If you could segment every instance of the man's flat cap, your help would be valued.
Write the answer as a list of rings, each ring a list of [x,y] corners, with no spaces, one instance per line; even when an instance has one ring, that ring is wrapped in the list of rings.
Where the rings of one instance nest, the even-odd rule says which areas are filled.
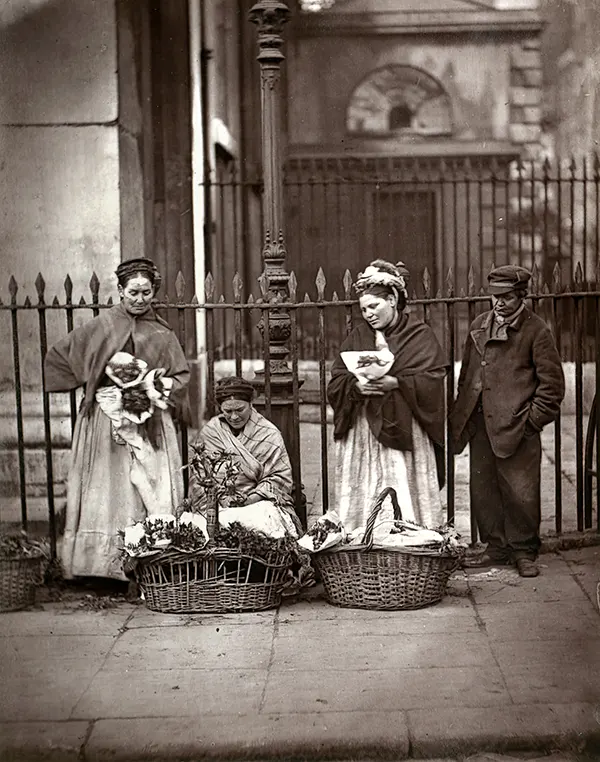
[[[505,265],[496,268],[491,271],[488,276],[488,291],[492,294],[503,294],[518,288],[526,288],[531,277],[531,273],[526,269],[520,266],[514,265]]]

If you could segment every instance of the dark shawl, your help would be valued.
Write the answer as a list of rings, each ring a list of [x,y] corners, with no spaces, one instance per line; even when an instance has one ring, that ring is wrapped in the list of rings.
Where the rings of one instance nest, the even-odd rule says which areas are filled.
[[[383,332],[395,359],[388,374],[398,378],[399,388],[377,397],[364,397],[355,387],[356,377],[347,370],[340,355],[335,359],[332,369],[332,376],[327,389],[327,395],[334,412],[334,438],[338,440],[344,437],[354,424],[360,408],[364,405],[368,422],[373,434],[382,445],[403,451],[412,450],[412,421],[414,416],[434,444],[439,467],[443,460],[445,433],[444,378],[449,366],[432,329],[412,314],[404,312],[396,325]],[[343,343],[340,351],[375,349],[375,333],[366,322],[361,322],[349,335]]]
[[[189,368],[180,344],[169,325],[152,310],[138,317],[130,315],[121,304],[105,310],[84,325],[74,330],[50,348],[44,360],[45,378],[45,390],[49,392],[64,392],[86,385],[82,409],[84,414],[90,411],[94,401],[95,393],[103,378],[108,360],[132,341],[136,357],[147,362],[150,368],[165,368],[167,375],[175,380],[170,400],[174,404],[176,417],[189,418],[189,404],[187,398],[187,387],[190,376]]]

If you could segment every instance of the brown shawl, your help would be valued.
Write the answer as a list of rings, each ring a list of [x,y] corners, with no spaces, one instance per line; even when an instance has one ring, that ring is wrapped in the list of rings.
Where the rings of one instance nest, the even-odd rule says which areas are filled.
[[[404,312],[394,326],[383,332],[395,360],[388,374],[398,378],[399,387],[379,397],[363,397],[356,388],[356,378],[346,367],[340,355],[334,361],[331,378],[327,390],[328,399],[334,410],[334,439],[341,440],[354,424],[359,410],[364,405],[371,432],[383,446],[401,450],[412,450],[412,419],[416,419],[435,445],[439,463],[445,440],[444,379],[448,366],[433,330],[412,314]],[[341,351],[352,350],[359,351],[375,348],[375,333],[366,322],[361,322],[342,343]]]
[[[189,404],[187,398],[187,387],[190,375],[189,368],[180,344],[169,325],[152,310],[140,316],[135,317],[128,313],[122,303],[101,312],[98,316],[71,332],[49,349],[44,361],[45,377],[45,390],[49,392],[64,392],[85,385],[85,394],[81,410],[85,415],[92,409],[95,393],[103,377],[108,360],[117,352],[123,350],[128,341],[132,341],[136,357],[147,362],[150,368],[165,368],[167,375],[175,380],[170,399],[174,403],[176,415],[185,419],[189,418]]]

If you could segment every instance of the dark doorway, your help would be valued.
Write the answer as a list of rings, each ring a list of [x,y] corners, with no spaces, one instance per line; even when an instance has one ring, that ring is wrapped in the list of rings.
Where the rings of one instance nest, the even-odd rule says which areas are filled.
[[[436,216],[435,191],[396,189],[374,192],[372,199],[372,211],[370,220],[372,227],[374,247],[374,255],[394,262],[403,261],[413,275],[418,278],[426,267],[435,283],[436,243]]]

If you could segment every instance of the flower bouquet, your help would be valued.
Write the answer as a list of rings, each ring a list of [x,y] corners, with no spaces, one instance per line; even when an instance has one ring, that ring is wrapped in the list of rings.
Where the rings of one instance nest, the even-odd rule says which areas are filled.
[[[126,528],[124,532],[124,551],[129,557],[136,558],[155,555],[170,547],[181,552],[194,552],[205,547],[209,539],[206,524],[206,520],[202,515],[184,511],[178,518],[170,514],[158,514],[150,515],[144,520]]]
[[[167,409],[169,396],[173,387],[173,379],[166,377],[164,368],[150,369],[147,363],[126,352],[117,352],[110,359],[105,369],[106,374],[113,382],[115,386],[108,389],[99,401],[101,405],[105,403],[112,413],[111,418],[127,420],[137,424],[143,423],[151,417],[156,409]]]
[[[24,608],[33,604],[35,600],[35,588],[43,582],[44,565],[48,558],[48,553],[45,543],[30,540],[24,532],[20,534],[0,534],[0,612],[14,611]]]

